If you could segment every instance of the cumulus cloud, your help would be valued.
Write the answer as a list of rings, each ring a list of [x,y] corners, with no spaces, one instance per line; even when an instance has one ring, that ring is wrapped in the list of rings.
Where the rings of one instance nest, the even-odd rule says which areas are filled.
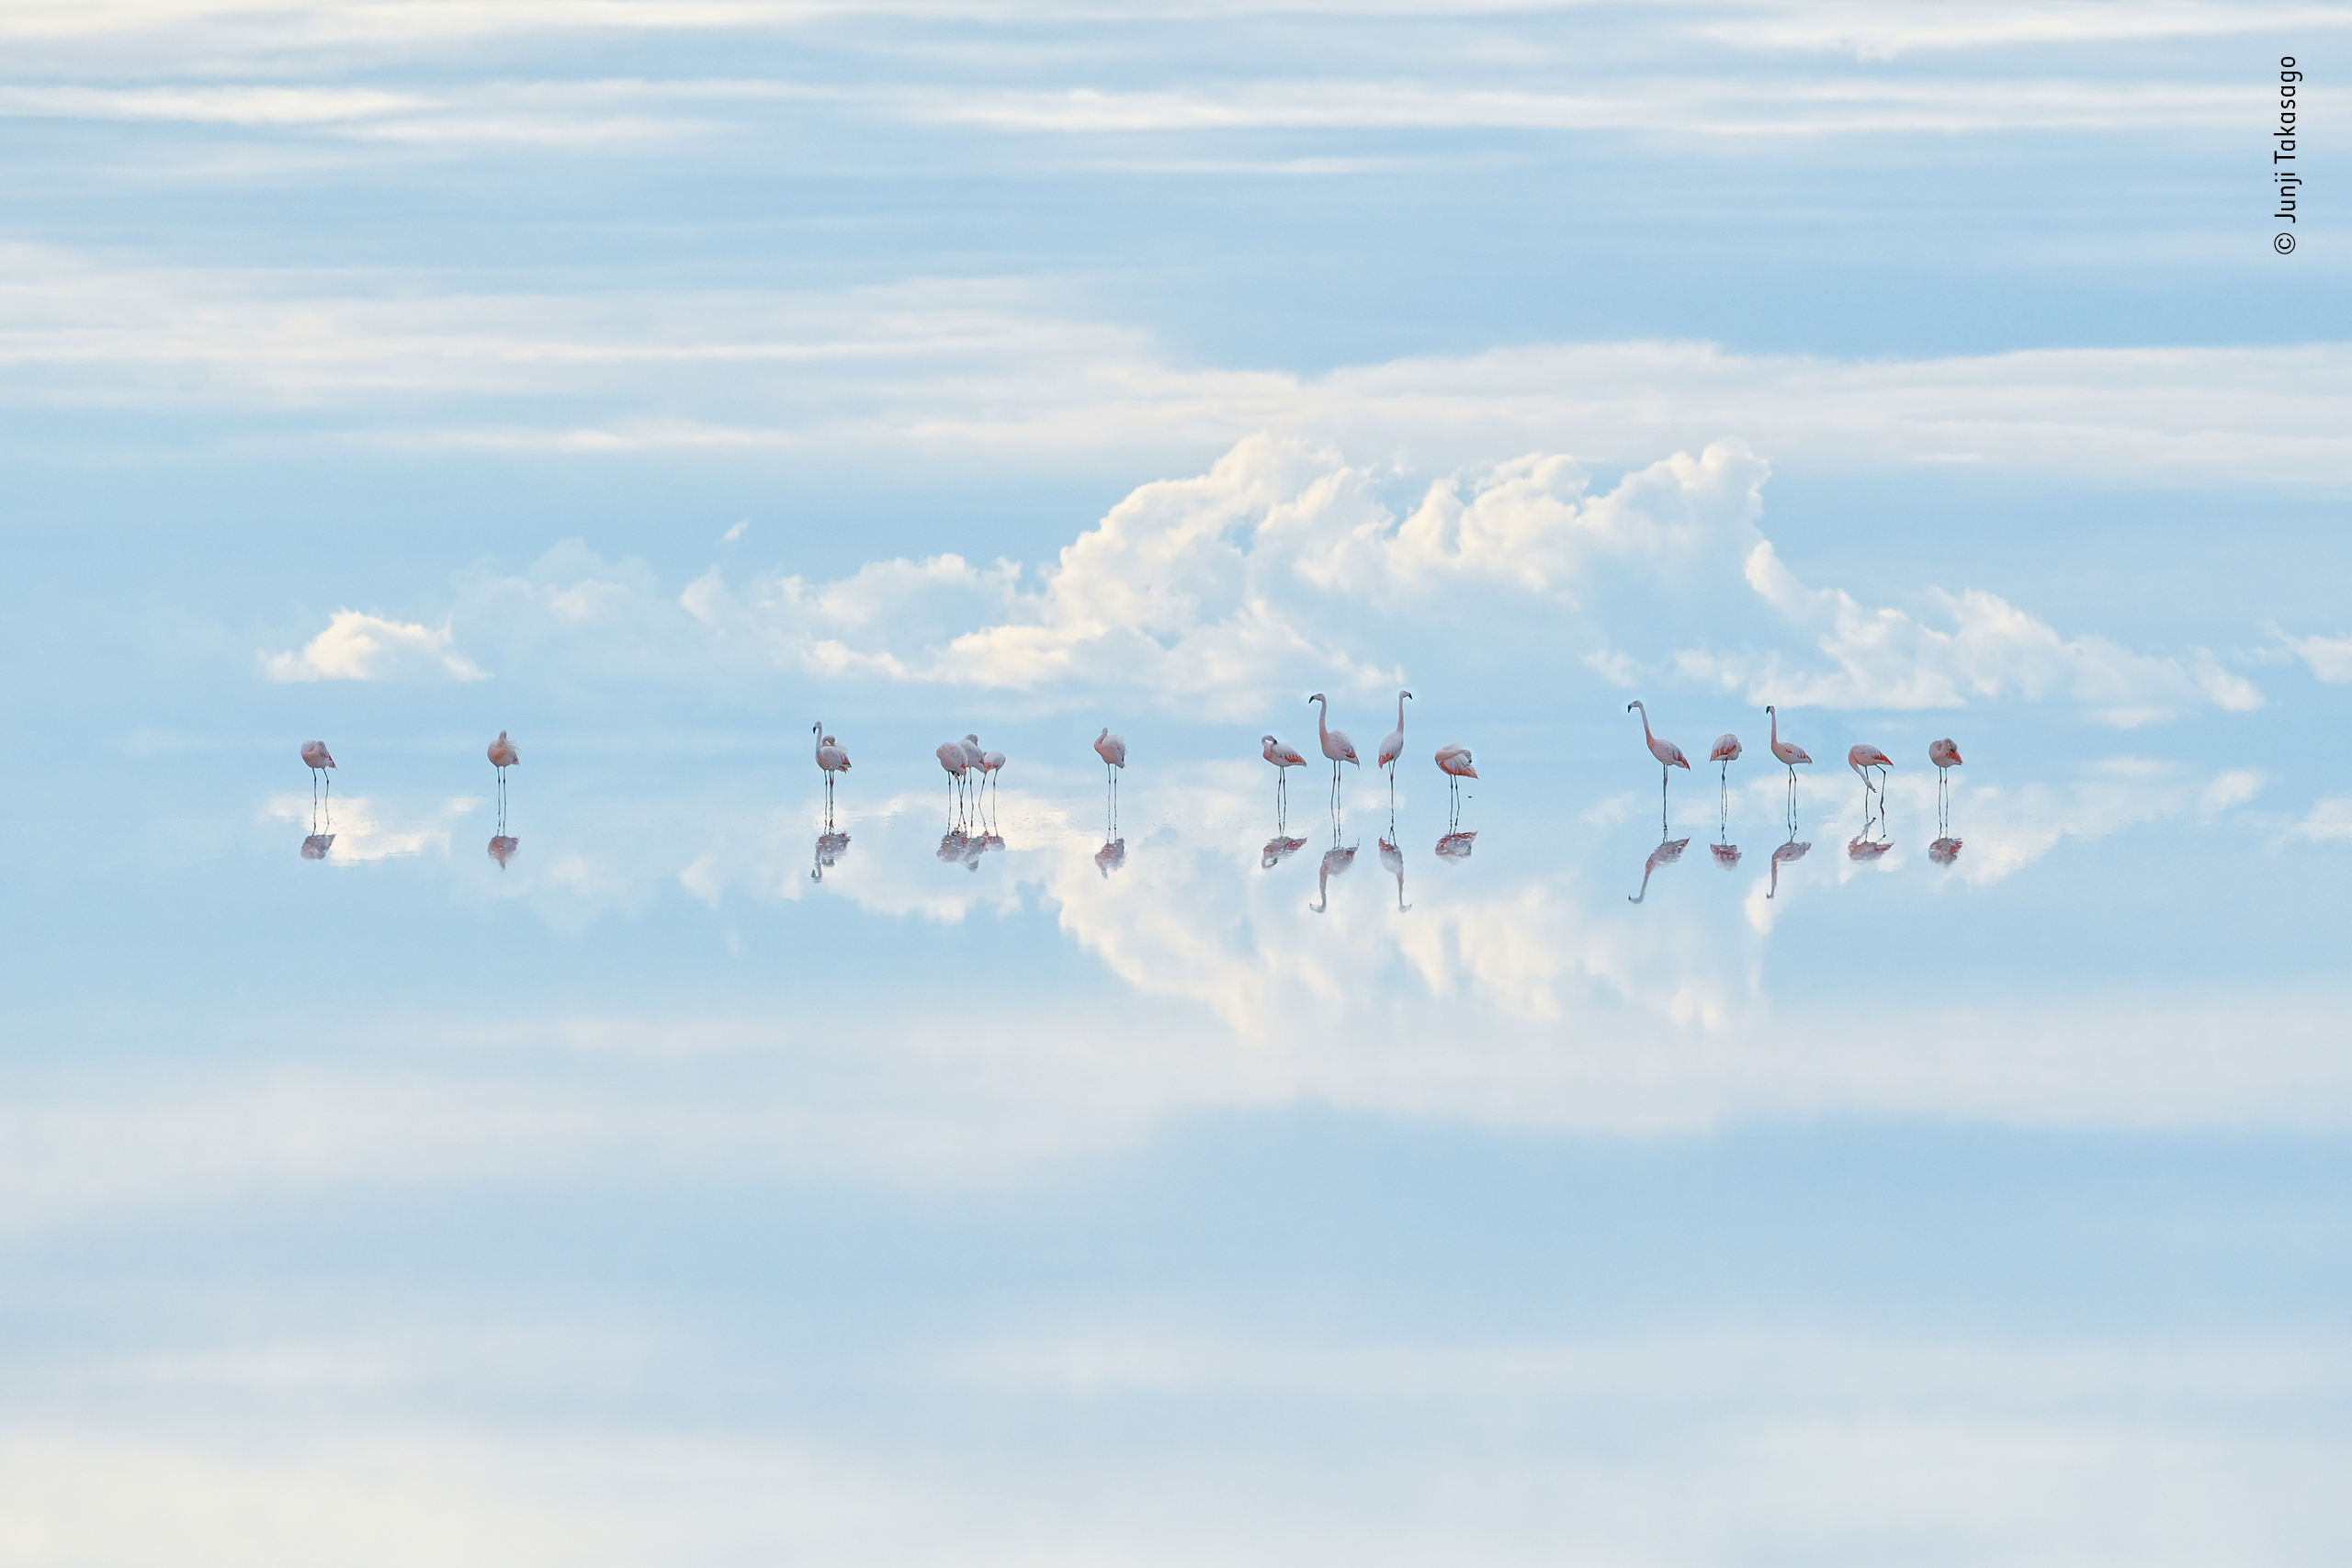
[[[1910,709],[1961,706],[1972,697],[2071,698],[2087,705],[2103,720],[2126,728],[2209,704],[2236,713],[2262,707],[2261,691],[2201,649],[2188,660],[2136,654],[2096,635],[2070,638],[1998,595],[1980,590],[1927,592],[1943,625],[1932,625],[1895,607],[1867,608],[1843,590],[1808,587],[1783,563],[1770,539],[1760,539],[1747,553],[1743,572],[1748,586],[1830,660],[1827,667],[1796,661],[1776,649],[1759,653],[1686,649],[1677,656],[1677,668],[1685,677],[1746,692],[1750,701],[1836,707]]]
[[[2071,701],[2121,727],[2204,708],[2258,709],[2263,694],[2206,650],[2141,654],[2093,635],[2068,636],[1990,591],[1923,589],[1913,609],[1866,606],[1847,592],[1803,582],[1759,529],[1769,464],[1730,440],[1639,467],[1598,494],[1581,463],[1558,453],[1532,453],[1420,480],[1289,435],[1245,438],[1203,473],[1141,484],[1045,564],[973,562],[958,553],[876,561],[831,581],[775,570],[739,577],[716,565],[673,593],[642,563],[608,563],[573,540],[519,574],[474,577],[439,629],[345,613],[306,649],[267,660],[275,680],[482,675],[455,647],[454,626],[512,667],[557,661],[564,676],[606,681],[790,671],[817,680],[988,690],[1049,705],[1093,700],[1106,691],[1212,718],[1255,720],[1271,692],[1367,692],[1470,655],[1542,670],[1580,667],[1615,686],[1667,674],[1756,701],[1845,708],[1940,708],[1996,698]]]
[[[266,676],[274,682],[367,681],[443,679],[470,682],[488,679],[488,673],[455,650],[452,628],[447,622],[439,627],[398,621],[348,609],[335,612],[327,626],[300,649],[266,656],[263,661]]]
[[[2292,830],[2294,836],[2322,841],[2352,840],[2352,797],[2331,797],[2318,801],[2308,814]]]

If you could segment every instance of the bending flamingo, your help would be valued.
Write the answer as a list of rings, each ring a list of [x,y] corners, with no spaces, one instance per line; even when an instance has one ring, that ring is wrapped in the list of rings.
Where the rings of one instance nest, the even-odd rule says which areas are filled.
[[[1949,768],[1962,765],[1963,760],[1953,740],[1947,738],[1932,741],[1928,748],[1929,761],[1939,769],[1939,828],[1949,834]]]
[[[300,750],[301,759],[313,773],[314,804],[318,797],[320,781],[325,778],[324,770],[335,769],[336,764],[324,743],[317,739],[301,744]],[[331,798],[332,780],[325,779],[326,792]]]
[[[1641,710],[1646,745],[1652,755],[1661,765],[1661,810],[1662,829],[1666,819],[1667,803],[1667,784],[1672,767],[1680,766],[1689,772],[1689,764],[1683,751],[1674,743],[1654,736],[1651,732],[1645,704],[1638,699],[1628,704],[1627,711]]]
[[[1261,753],[1266,761],[1277,768],[1278,801],[1278,822],[1286,803],[1286,772],[1293,767],[1303,767],[1306,761],[1303,754],[1294,747],[1279,741],[1276,737],[1270,733],[1261,736]]]
[[[1306,701],[1324,705],[1318,711],[1318,737],[1322,752],[1332,763],[1330,807],[1335,811],[1339,808],[1340,787],[1340,763],[1360,766],[1358,755],[1351,740],[1344,732],[1328,727],[1328,698],[1322,694],[1314,694]]]
[[[1849,765],[1864,780],[1866,791],[1866,805],[1871,789],[1871,784],[1868,770],[1874,768],[1883,770],[1892,766],[1892,761],[1880,748],[1865,743],[1857,743],[1849,750]],[[1882,772],[1879,792],[1883,810],[1883,773]]]
[[[962,742],[951,740],[940,744],[935,750],[935,755],[943,768],[951,776],[951,810],[961,819],[962,788],[968,767]]]
[[[1478,779],[1470,749],[1456,745],[1449,745],[1440,749],[1435,754],[1436,765],[1449,776],[1450,802],[1450,823],[1458,818],[1460,780],[1464,778]]]
[[[1730,761],[1738,760],[1742,753],[1742,744],[1736,734],[1727,733],[1718,738],[1711,750],[1709,760],[1717,761],[1723,765],[1720,775],[1720,783],[1727,791],[1727,767]]]
[[[1393,812],[1395,790],[1395,765],[1401,754],[1404,745],[1404,702],[1414,695],[1408,691],[1399,691],[1396,728],[1384,739],[1378,750],[1376,765],[1388,772]]]

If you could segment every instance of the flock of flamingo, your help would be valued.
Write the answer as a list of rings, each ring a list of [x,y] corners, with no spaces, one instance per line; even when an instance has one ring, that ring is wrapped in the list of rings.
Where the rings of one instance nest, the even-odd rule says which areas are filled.
[[[986,852],[1003,849],[989,807],[1006,756],[982,747],[976,733],[941,742],[934,753],[950,782],[950,827],[938,857],[976,869]],[[1329,725],[1329,698],[1318,692],[1305,700],[1317,705],[1318,749],[1332,767],[1329,798],[1333,837],[1318,877],[1317,913],[1328,907],[1328,881],[1351,865],[1357,847],[1343,844],[1342,766],[1362,766],[1351,738]],[[1872,860],[1893,846],[1885,837],[1884,785],[1894,761],[1877,746],[1858,742],[1846,759],[1864,786],[1864,826],[1847,850],[1855,860]],[[1625,711],[1641,713],[1645,745],[1661,769],[1661,842],[1645,864],[1642,887],[1629,901],[1643,902],[1653,873],[1678,860],[1690,840],[1668,838],[1668,793],[1672,769],[1691,767],[1681,747],[1654,733],[1645,702],[1634,700]],[[833,823],[836,778],[853,769],[849,753],[820,721],[810,728],[824,790],[825,821],[811,877],[836,864],[850,840]],[[1435,849],[1442,860],[1467,859],[1476,834],[1460,830],[1461,782],[1479,778],[1469,748],[1453,743],[1437,749],[1432,761],[1450,784],[1447,831]],[[1105,724],[1091,745],[1106,769],[1106,832],[1094,862],[1106,876],[1126,858],[1117,824],[1118,782],[1128,761],[1128,745]],[[324,743],[313,739],[300,749],[313,783],[312,830],[301,848],[304,859],[325,859],[334,842],[331,776],[337,764]],[[1287,773],[1308,762],[1303,751],[1268,733],[1261,737],[1261,756],[1276,769],[1276,837],[1264,847],[1261,863],[1269,870],[1306,843],[1287,834]],[[1390,835],[1380,840],[1381,859],[1397,881],[1399,908],[1404,904],[1404,860],[1396,843],[1396,775],[1404,754],[1406,705],[1414,694],[1400,690],[1396,728],[1381,741],[1374,762],[1389,778]],[[1781,867],[1811,851],[1796,840],[1796,769],[1814,761],[1804,750],[1779,737],[1777,705],[1768,705],[1770,753],[1788,769],[1787,840],[1771,856],[1772,897]],[[495,770],[497,823],[488,853],[503,869],[520,847],[507,830],[507,770],[519,762],[519,751],[503,729],[485,753]],[[1962,844],[1950,834],[1950,771],[1963,760],[1950,738],[1930,742],[1927,756],[1939,773],[1939,835],[1928,851],[1937,863],[1951,864]],[[1727,842],[1729,765],[1744,753],[1740,738],[1729,732],[1715,740],[1706,760],[1719,764],[1719,833],[1712,852],[1719,865],[1736,866],[1741,851]],[[325,831],[319,822],[323,790]]]

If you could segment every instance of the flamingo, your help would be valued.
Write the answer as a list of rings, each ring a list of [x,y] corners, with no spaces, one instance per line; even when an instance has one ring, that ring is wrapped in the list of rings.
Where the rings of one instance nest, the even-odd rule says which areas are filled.
[[[1106,764],[1106,788],[1109,792],[1112,818],[1115,823],[1116,803],[1116,770],[1122,773],[1127,761],[1127,746],[1124,738],[1112,734],[1106,724],[1092,747]],[[1124,860],[1123,839],[1120,858]]]
[[[1306,759],[1298,750],[1278,740],[1276,737],[1270,733],[1261,736],[1261,753],[1266,761],[1277,768],[1278,799],[1278,824],[1281,818],[1283,807],[1286,804],[1286,771],[1293,767],[1304,767]]]
[[[973,785],[976,795],[984,796],[987,781],[986,752],[978,744],[977,735],[967,733],[963,741],[967,777],[975,782]]]
[[[1459,783],[1462,778],[1478,779],[1470,749],[1457,745],[1449,745],[1440,749],[1435,754],[1436,765],[1449,776],[1450,802],[1450,823],[1458,817],[1459,800]]]
[[[818,738],[813,755],[824,780],[826,819],[828,827],[831,825],[834,801],[835,774],[852,770],[851,760],[833,736],[825,733],[820,721],[812,727],[812,733]]]
[[[1892,766],[1892,760],[1880,749],[1866,743],[1859,743],[1849,748],[1849,765],[1864,780],[1866,790],[1866,803],[1871,788],[1868,770],[1873,768],[1883,770]],[[1882,784],[1879,791],[1883,810],[1883,775],[1882,772]]]
[[[984,781],[991,785],[1001,798],[1001,786],[996,786],[996,776],[1006,761],[1005,755],[999,751],[989,750],[983,753],[982,763]]]
[[[1404,745],[1404,703],[1414,695],[1408,691],[1400,691],[1398,694],[1398,713],[1396,728],[1384,739],[1378,750],[1376,766],[1388,771],[1393,811],[1396,781],[1395,765],[1402,752]]]
[[[1672,742],[1655,737],[1651,732],[1645,706],[1639,699],[1628,704],[1627,711],[1641,710],[1646,745],[1652,755],[1661,765],[1661,810],[1662,830],[1666,820],[1667,802],[1667,784],[1672,767],[1680,766],[1689,772],[1689,764],[1682,750]]]
[[[1939,770],[1939,826],[1949,831],[1949,770],[1952,767],[1962,765],[1963,760],[1953,740],[1948,738],[1932,741],[1928,748],[1928,759]]]
[[[318,796],[320,780],[325,778],[324,770],[335,769],[336,764],[324,742],[317,740],[304,742],[300,748],[300,758],[313,773],[314,805]],[[332,779],[325,779],[326,792],[331,798]]]
[[[1729,761],[1739,759],[1742,754],[1742,744],[1736,734],[1727,733],[1716,739],[1708,759],[1723,764],[1719,777],[1722,784],[1727,791],[1727,770]]]
[[[1324,705],[1318,711],[1318,737],[1322,752],[1332,763],[1332,774],[1330,806],[1335,812],[1339,808],[1340,786],[1340,763],[1360,766],[1360,761],[1352,743],[1344,732],[1328,727],[1328,698],[1322,694],[1316,694],[1306,699],[1310,703],[1319,703]]]
[[[951,776],[951,810],[957,809],[961,801],[961,790],[968,766],[962,742],[951,740],[940,744],[935,750],[935,755],[943,768]]]
[[[1789,768],[1789,810],[1793,816],[1796,786],[1795,766],[1802,764],[1810,765],[1813,761],[1805,751],[1792,743],[1781,741],[1777,735],[1777,716],[1776,706],[1769,705],[1766,711],[1772,718],[1770,749],[1775,757]]]

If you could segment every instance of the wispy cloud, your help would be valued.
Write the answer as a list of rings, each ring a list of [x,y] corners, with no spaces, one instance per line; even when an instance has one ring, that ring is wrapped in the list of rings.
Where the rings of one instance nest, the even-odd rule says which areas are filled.
[[[1053,288],[1035,281],[915,282],[833,292],[455,293],[422,276],[145,267],[69,251],[17,244],[0,249],[0,400],[20,406],[305,414],[279,438],[527,453],[1115,454],[1137,463],[1190,460],[1262,431],[1399,457],[1432,471],[1493,461],[1498,452],[1566,452],[1605,463],[1648,463],[1659,450],[1698,450],[1729,433],[1777,459],[1842,470],[1966,456],[1979,466],[2116,482],[2335,483],[2352,454],[2352,346],[2053,350],[1903,361],[1736,354],[1705,343],[1548,344],[1343,367],[1323,374],[1177,365],[1146,332],[1070,316]],[[319,412],[336,415],[333,436],[317,434]]]

